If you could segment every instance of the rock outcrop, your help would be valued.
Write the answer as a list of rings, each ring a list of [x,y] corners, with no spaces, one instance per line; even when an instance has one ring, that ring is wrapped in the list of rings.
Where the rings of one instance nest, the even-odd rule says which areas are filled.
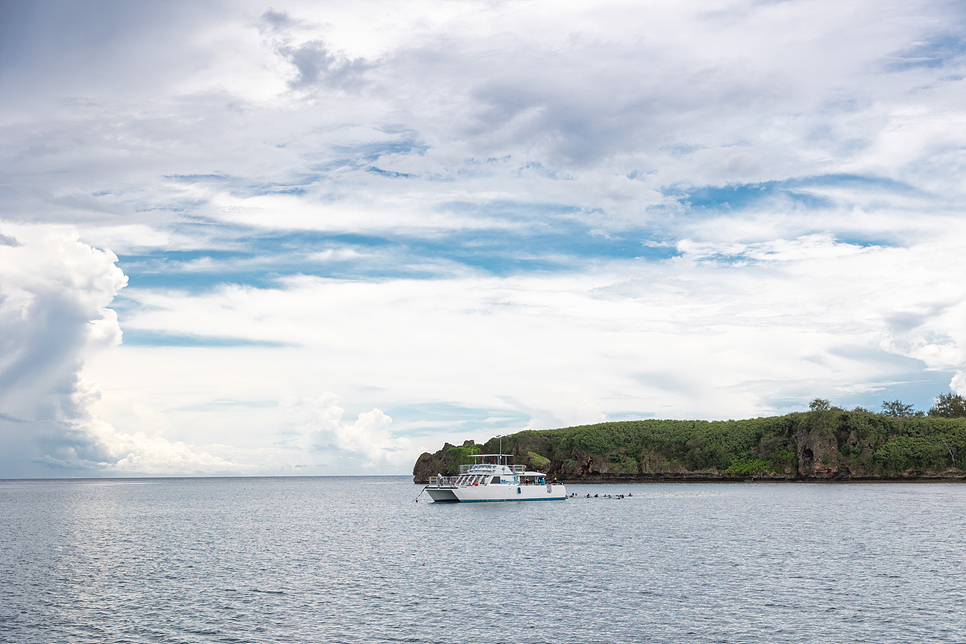
[[[431,477],[436,477],[438,473],[447,476],[458,474],[460,459],[460,453],[457,447],[446,442],[442,449],[433,454],[425,452],[418,458],[413,471],[414,481],[418,483],[427,483]],[[475,441],[469,440],[464,443],[462,447],[471,449],[475,447]]]
[[[460,465],[472,462],[471,454],[504,452],[513,456],[513,462],[565,482],[618,481],[725,481],[750,480],[821,481],[866,480],[966,480],[966,419],[894,418],[859,410],[849,412],[833,408],[822,411],[740,421],[633,421],[540,431],[527,430],[478,444],[471,440],[458,447],[447,443],[438,452],[421,454],[413,469],[414,479],[418,484],[438,475],[457,475]]]

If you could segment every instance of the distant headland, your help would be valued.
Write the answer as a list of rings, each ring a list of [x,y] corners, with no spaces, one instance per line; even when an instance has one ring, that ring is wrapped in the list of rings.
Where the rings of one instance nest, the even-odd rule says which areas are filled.
[[[883,414],[859,408],[849,411],[832,406],[827,400],[817,399],[810,404],[810,411],[774,417],[721,421],[646,420],[615,422],[547,430],[526,430],[477,444],[471,439],[458,446],[447,444],[434,454],[422,453],[413,468],[414,483],[424,483],[436,474],[452,475],[476,453],[495,453],[500,449],[514,456],[516,462],[564,482],[705,481],[768,480],[807,481],[966,480],[966,399],[954,394],[942,395],[927,415],[897,401],[883,403]]]

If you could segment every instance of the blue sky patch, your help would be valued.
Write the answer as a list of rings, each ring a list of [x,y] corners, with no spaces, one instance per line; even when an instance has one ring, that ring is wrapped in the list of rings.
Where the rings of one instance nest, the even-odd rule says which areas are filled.
[[[921,68],[941,68],[953,60],[963,58],[966,53],[966,39],[960,33],[942,33],[931,39],[895,53],[887,59],[885,66],[886,71],[893,72],[899,72]]]
[[[562,207],[543,206],[557,217],[550,225],[523,226],[518,229],[488,229],[454,232],[425,238],[405,235],[387,236],[309,232],[262,235],[257,231],[235,229],[235,236],[217,242],[222,249],[160,250],[119,255],[119,266],[129,278],[129,288],[163,288],[199,292],[227,283],[273,288],[282,276],[299,274],[338,279],[432,279],[450,275],[460,266],[500,276],[530,272],[564,272],[578,270],[589,262],[639,259],[658,262],[679,254],[672,244],[654,244],[654,232],[639,229],[601,234],[570,214],[575,210]],[[498,204],[494,207],[502,216],[524,218],[526,209],[518,204]]]
[[[349,146],[336,145],[331,148],[334,152],[351,158],[359,163],[372,162],[382,157],[390,155],[396,156],[423,155],[429,150],[428,146],[417,143],[413,137],[400,140],[378,142]]]
[[[916,191],[909,185],[889,178],[844,174],[832,174],[795,178],[785,180],[746,184],[728,184],[721,186],[706,186],[690,187],[674,186],[663,189],[663,194],[674,198],[683,205],[695,211],[732,212],[751,210],[773,201],[784,200],[808,210],[819,210],[832,208],[836,204],[830,198],[814,194],[808,189],[817,188],[847,188],[860,191],[874,191],[878,193],[908,193]]]
[[[750,209],[767,201],[782,198],[787,199],[804,207],[814,209],[827,208],[833,205],[831,201],[825,198],[797,191],[789,187],[786,182],[765,182],[767,183],[728,185],[719,187],[711,186],[692,189],[678,193],[671,191],[665,193],[678,198],[683,203],[696,210],[727,211],[737,211]]]
[[[384,170],[375,166],[369,166],[365,171],[385,177],[392,178],[411,178],[415,176],[411,174]]]
[[[296,345],[289,343],[244,338],[228,336],[212,336],[168,333],[159,331],[135,329],[124,329],[122,323],[123,340],[122,344],[130,346],[183,347],[221,348],[244,347],[267,347],[276,348]]]

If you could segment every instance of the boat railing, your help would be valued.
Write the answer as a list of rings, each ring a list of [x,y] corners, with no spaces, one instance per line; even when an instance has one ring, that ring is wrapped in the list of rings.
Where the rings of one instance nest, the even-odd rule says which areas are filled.
[[[506,485],[539,486],[548,484],[543,477],[531,476],[533,477],[514,477],[509,479],[504,476],[501,482]],[[460,480],[461,476],[442,476],[430,477],[428,483],[428,487],[432,488],[445,487],[458,487],[457,483]],[[477,476],[464,482],[463,485],[472,485],[473,483],[484,484]],[[489,475],[486,475],[486,479],[489,480]],[[515,474],[519,471],[514,470]],[[520,473],[525,470],[519,470]]]
[[[469,474],[472,469],[481,465],[492,465],[492,463],[472,463],[465,465],[460,465],[460,474]],[[509,465],[510,471],[517,475],[527,471],[526,465]]]
[[[446,476],[444,477],[430,477],[429,482],[429,487],[448,487],[455,486],[457,481],[458,477],[452,476]]]

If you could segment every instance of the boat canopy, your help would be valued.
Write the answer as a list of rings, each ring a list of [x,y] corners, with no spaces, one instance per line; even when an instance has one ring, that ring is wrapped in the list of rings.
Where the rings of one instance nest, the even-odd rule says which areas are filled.
[[[513,454],[477,454],[471,455],[475,463],[460,465],[459,475],[474,473],[495,473],[522,474],[525,470],[525,466],[521,465],[508,465],[508,460],[512,458]]]

